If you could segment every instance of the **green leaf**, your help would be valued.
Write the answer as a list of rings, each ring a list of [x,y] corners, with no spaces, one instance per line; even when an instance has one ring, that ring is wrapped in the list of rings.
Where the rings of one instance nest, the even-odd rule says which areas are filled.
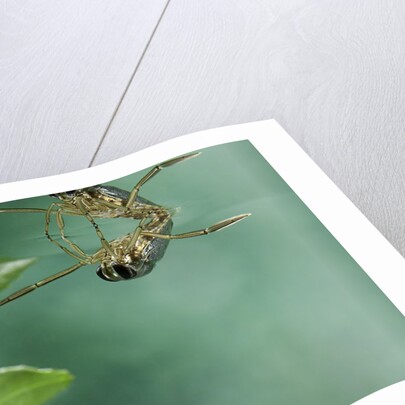
[[[23,259],[17,260],[12,260],[1,258],[0,261],[0,290],[7,288],[13,280],[19,277],[23,271],[24,271],[32,264],[36,261],[36,258]]]
[[[20,366],[8,367],[0,368],[0,405],[40,405],[54,396],[59,392],[67,387],[73,379],[73,376],[66,370],[40,369],[22,365]]]

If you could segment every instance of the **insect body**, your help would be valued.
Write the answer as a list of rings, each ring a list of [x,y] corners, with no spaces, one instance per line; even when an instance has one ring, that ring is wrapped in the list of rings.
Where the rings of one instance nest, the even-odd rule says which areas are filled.
[[[200,153],[193,153],[169,160],[156,166],[145,175],[135,186],[131,192],[110,186],[100,185],[51,195],[59,200],[53,203],[46,209],[0,209],[0,212],[17,213],[45,213],[45,234],[49,241],[77,260],[76,264],[58,273],[20,290],[0,301],[0,306],[12,301],[40,287],[67,275],[86,265],[98,264],[97,275],[107,281],[118,281],[138,278],[151,272],[155,265],[163,256],[171,239],[180,239],[206,235],[217,231],[233,224],[245,218],[251,214],[242,214],[219,222],[207,228],[180,234],[171,234],[174,211],[145,199],[138,195],[140,188],[163,168],[196,157]],[[64,215],[82,216],[92,225],[100,242],[101,247],[91,255],[85,252],[65,235]],[[99,218],[127,218],[139,221],[132,232],[115,239],[107,241],[95,220]],[[55,217],[63,244],[50,235],[49,229],[52,217]]]

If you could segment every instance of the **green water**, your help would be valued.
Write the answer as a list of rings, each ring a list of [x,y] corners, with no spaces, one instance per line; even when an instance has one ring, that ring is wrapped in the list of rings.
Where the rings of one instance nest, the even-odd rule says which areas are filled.
[[[141,195],[157,203],[182,209],[175,218],[174,234],[198,229],[239,213],[252,212],[252,216],[236,225],[209,236],[171,242],[165,256],[150,275],[139,280],[117,283],[107,283],[95,276],[95,267],[90,266],[1,308],[0,366],[26,364],[38,367],[68,368],[77,378],[68,390],[50,403],[55,404],[194,404],[198,405],[227,404],[348,404],[376,390],[405,378],[405,323],[403,317],[247,140],[205,149],[200,157],[168,168],[144,186]],[[38,263],[25,273],[4,295],[67,267],[74,262],[43,237],[44,218],[42,214],[0,214],[0,256],[15,258],[40,256]],[[66,225],[68,236],[89,252],[99,247],[98,239],[83,218],[67,218]],[[101,220],[100,225],[110,239],[134,228],[134,222],[127,220]],[[43,197],[11,203],[5,206],[47,207],[54,199]],[[147,171],[110,183],[128,190]]]

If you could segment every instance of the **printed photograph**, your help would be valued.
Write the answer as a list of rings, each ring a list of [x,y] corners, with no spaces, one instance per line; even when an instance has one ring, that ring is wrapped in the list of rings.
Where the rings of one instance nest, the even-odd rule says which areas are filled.
[[[190,152],[117,180],[81,189],[0,204],[0,367],[26,366],[68,371],[70,378],[46,404],[193,404],[197,405],[294,404],[350,404],[380,389],[405,379],[405,324],[399,311],[249,141],[239,141]]]

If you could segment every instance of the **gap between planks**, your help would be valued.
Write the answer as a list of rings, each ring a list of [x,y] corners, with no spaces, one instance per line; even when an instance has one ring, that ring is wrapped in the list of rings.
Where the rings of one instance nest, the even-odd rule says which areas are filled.
[[[89,164],[88,167],[92,166],[99,151],[113,122],[122,103],[128,91],[139,68],[150,45],[160,24],[171,1],[172,0],[167,0],[167,1],[160,15],[148,41],[147,42],[139,60],[136,64],[133,72],[118,102],[116,107],[113,112],[111,118],[108,123],[104,132]]]

